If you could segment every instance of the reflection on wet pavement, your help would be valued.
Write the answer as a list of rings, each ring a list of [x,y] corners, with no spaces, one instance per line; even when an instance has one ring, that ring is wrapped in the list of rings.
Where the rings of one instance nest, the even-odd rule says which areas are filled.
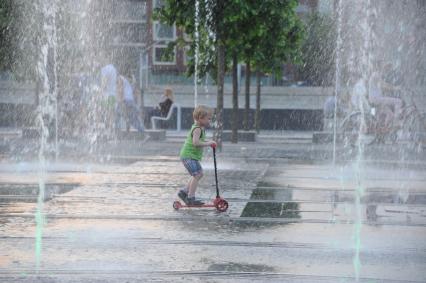
[[[46,278],[52,273],[59,282],[72,282],[69,275],[96,280],[106,279],[120,282],[121,274],[130,274],[130,282],[136,278],[155,279],[166,281],[187,276],[193,281],[230,282],[252,280],[286,282],[353,282],[352,258],[353,254],[352,226],[354,215],[353,195],[354,187],[349,168],[344,168],[336,173],[329,166],[299,162],[254,163],[246,159],[237,160],[228,158],[219,169],[219,181],[222,195],[231,203],[227,213],[219,213],[212,209],[192,209],[176,211],[171,207],[177,191],[188,179],[178,160],[164,162],[148,160],[122,165],[106,164],[100,165],[63,164],[57,168],[52,167],[49,174],[52,193],[45,205],[46,224],[44,230],[41,277]],[[379,280],[412,280],[420,282],[426,280],[423,269],[426,259],[425,228],[426,224],[424,178],[423,172],[414,170],[386,170],[371,168],[362,202],[363,212],[362,244],[361,255],[363,266],[360,283],[374,277]],[[35,204],[17,198],[12,201],[2,198],[0,209],[0,278],[7,278],[11,282],[30,282],[34,275]],[[25,170],[2,170],[1,196],[34,195],[34,185],[30,185],[35,175],[28,166]],[[205,177],[200,186],[199,196],[207,201],[215,197],[213,169],[208,158],[205,165]]]

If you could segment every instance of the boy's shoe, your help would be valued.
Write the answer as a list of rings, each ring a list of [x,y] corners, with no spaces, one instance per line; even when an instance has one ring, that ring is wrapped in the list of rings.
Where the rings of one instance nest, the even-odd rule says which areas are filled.
[[[187,201],[187,194],[184,190],[180,190],[178,193],[178,197],[183,201],[186,203]]]
[[[189,197],[185,200],[187,200],[186,203],[188,205],[195,206],[199,206],[204,205],[204,202],[203,202],[199,200],[195,199],[195,197]]]

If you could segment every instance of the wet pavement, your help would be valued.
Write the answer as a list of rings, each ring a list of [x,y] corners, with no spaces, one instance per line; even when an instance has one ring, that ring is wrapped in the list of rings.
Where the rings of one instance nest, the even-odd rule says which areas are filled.
[[[383,149],[381,160],[393,161],[386,166],[373,158],[359,166],[355,163],[340,162],[334,167],[318,153],[328,150],[308,143],[279,142],[276,138],[255,144],[226,145],[218,157],[220,191],[231,205],[226,213],[219,213],[212,209],[183,209],[176,211],[171,207],[178,190],[186,183],[188,176],[176,155],[180,140],[158,143],[148,143],[142,148],[103,154],[105,163],[82,161],[77,162],[63,161],[48,166],[47,187],[48,197],[45,201],[43,211],[45,218],[40,269],[36,270],[35,241],[35,219],[38,176],[36,163],[3,159],[0,166],[0,282],[137,282],[144,281],[167,282],[176,281],[205,282],[355,282],[354,256],[356,249],[356,231],[357,215],[361,216],[359,282],[425,282],[426,244],[426,176],[424,166],[408,166],[412,160],[403,161],[390,157],[385,153],[393,149]],[[206,200],[214,198],[214,175],[211,152],[206,152],[207,157],[203,162],[205,176],[200,185],[198,196]],[[358,207],[355,198],[361,187],[363,193]]]

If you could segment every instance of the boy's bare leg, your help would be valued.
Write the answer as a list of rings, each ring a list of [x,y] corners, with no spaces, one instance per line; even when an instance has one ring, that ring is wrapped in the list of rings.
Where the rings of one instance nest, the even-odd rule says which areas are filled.
[[[197,181],[196,177],[192,177],[188,187],[188,197],[191,197],[195,196],[195,192],[197,188],[198,184],[198,179]]]
[[[195,195],[196,190],[198,185],[199,180],[201,179],[202,175],[200,174],[201,175],[193,176],[191,179],[188,185],[188,197],[194,197]]]
[[[191,178],[189,180],[185,189],[186,189],[186,192],[189,196],[189,189],[191,186],[192,181],[194,177],[192,175]]]

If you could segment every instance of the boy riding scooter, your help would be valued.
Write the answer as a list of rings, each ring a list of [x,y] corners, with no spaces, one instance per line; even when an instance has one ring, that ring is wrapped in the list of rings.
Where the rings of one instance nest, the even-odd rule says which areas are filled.
[[[180,157],[183,164],[191,176],[186,188],[181,189],[178,193],[178,197],[189,207],[194,207],[198,206],[207,207],[215,207],[220,211],[224,211],[228,208],[228,204],[224,199],[220,198],[217,180],[216,155],[215,152],[216,142],[206,140],[205,127],[208,127],[210,123],[212,115],[212,111],[204,106],[198,106],[194,109],[193,116],[194,122],[188,134],[180,153]],[[215,166],[216,188],[216,198],[213,205],[207,205],[203,202],[195,198],[195,195],[198,183],[203,176],[203,171],[200,162],[203,155],[203,147],[208,147],[210,145],[213,149]],[[176,210],[183,206],[177,201],[173,205]]]

